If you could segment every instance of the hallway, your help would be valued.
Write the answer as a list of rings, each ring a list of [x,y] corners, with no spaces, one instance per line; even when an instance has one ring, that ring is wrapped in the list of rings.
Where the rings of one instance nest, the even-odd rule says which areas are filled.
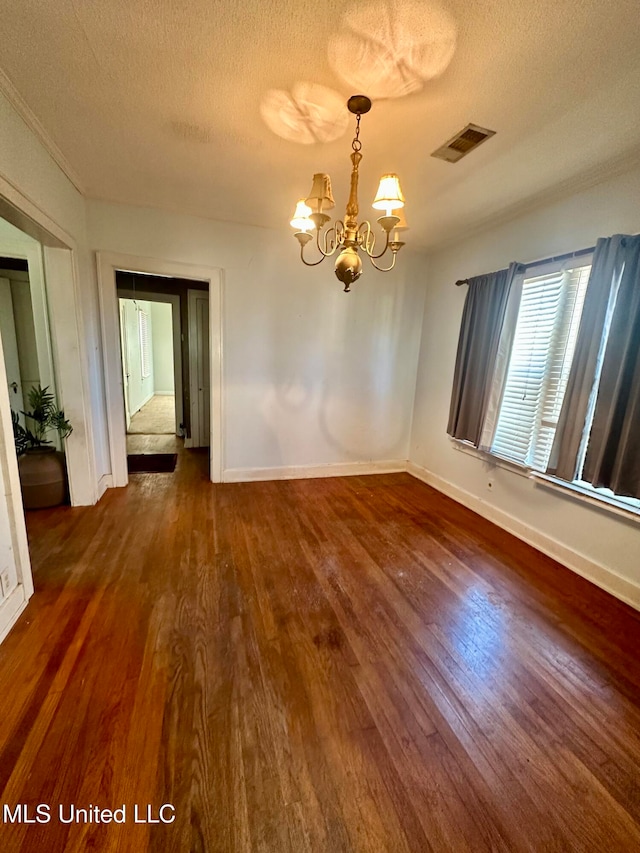
[[[128,434],[151,435],[175,435],[175,396],[167,394],[160,395],[156,394],[132,416],[130,426],[127,430]]]
[[[51,804],[57,815],[47,824],[1,826],[2,851],[20,853],[97,850],[301,853],[467,851],[640,850],[640,805],[637,794],[640,753],[640,615],[407,474],[223,485],[207,482],[207,452],[181,451],[175,474],[133,474],[129,488],[109,490],[96,507],[40,511],[28,517],[37,593],[0,651],[0,784],[3,803]],[[64,825],[57,820],[58,805],[129,809],[127,824]],[[175,806],[174,824],[133,824],[133,806]]]
[[[172,453],[180,450],[183,444],[182,440],[176,436],[175,427],[175,397],[171,395],[155,395],[152,399],[139,410],[132,418],[126,437],[127,454]]]

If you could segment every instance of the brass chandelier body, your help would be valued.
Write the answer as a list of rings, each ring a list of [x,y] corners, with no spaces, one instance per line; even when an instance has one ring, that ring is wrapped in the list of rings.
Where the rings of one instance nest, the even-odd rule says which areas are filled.
[[[391,174],[383,176],[372,207],[386,211],[377,220],[384,233],[384,246],[376,253],[376,236],[369,221],[358,222],[358,189],[359,167],[362,157],[359,136],[361,116],[371,109],[371,100],[363,95],[353,95],[347,104],[349,111],[356,116],[356,131],[352,142],[350,191],[344,221],[338,220],[331,227],[323,230],[331,218],[324,212],[334,206],[329,175],[321,173],[315,174],[310,196],[299,201],[291,224],[296,229],[295,236],[300,245],[301,259],[306,266],[316,266],[326,258],[337,254],[335,265],[335,275],[344,285],[344,291],[349,292],[352,283],[358,279],[362,272],[362,261],[358,252],[366,253],[375,269],[386,272],[394,268],[397,254],[404,244],[399,238],[401,231],[406,229],[404,218],[395,214],[404,206],[404,200],[397,176]],[[313,239],[311,231],[315,231],[315,246],[320,255],[318,260],[310,261],[305,258],[305,248]],[[383,268],[375,262],[391,251],[391,263]]]

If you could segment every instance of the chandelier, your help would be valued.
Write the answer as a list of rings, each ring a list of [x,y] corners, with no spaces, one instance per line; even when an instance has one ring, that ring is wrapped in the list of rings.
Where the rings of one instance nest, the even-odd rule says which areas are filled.
[[[385,245],[376,254],[376,237],[368,220],[358,223],[358,170],[362,157],[359,137],[361,116],[371,109],[371,100],[363,95],[353,95],[347,102],[348,110],[356,116],[356,126],[351,155],[352,166],[349,198],[344,221],[339,220],[325,229],[331,218],[324,212],[335,207],[329,174],[319,173],[314,175],[310,195],[298,201],[291,224],[296,229],[295,236],[300,245],[301,259],[306,266],[316,266],[326,258],[338,253],[335,263],[335,275],[344,285],[344,291],[349,292],[351,284],[358,279],[362,272],[362,262],[358,251],[365,253],[375,268],[384,272],[391,270],[395,265],[397,254],[404,244],[399,238],[401,232],[407,228],[406,222],[400,213],[405,203],[397,174],[386,174],[381,179],[372,207],[385,213],[376,220],[381,227]],[[315,246],[321,257],[311,262],[305,258],[305,248],[313,239],[312,230],[315,230]],[[388,252],[392,252],[390,266],[379,266],[376,262]]]

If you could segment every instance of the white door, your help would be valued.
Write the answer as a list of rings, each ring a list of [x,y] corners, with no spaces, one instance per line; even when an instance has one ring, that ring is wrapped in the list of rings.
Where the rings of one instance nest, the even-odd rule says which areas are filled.
[[[0,451],[2,455],[0,459],[0,642],[5,637],[33,591],[27,542],[12,431],[7,401],[15,412],[23,409],[16,336],[10,285],[8,279],[0,279]]]
[[[22,412],[24,407],[15,324],[10,281],[5,278],[0,278],[0,333],[2,341],[10,404],[12,410],[18,413]],[[20,421],[25,422],[22,416]]]
[[[123,378],[123,391],[125,411],[126,429],[128,431],[130,427],[131,419],[129,400],[129,353],[128,332],[126,320],[126,301],[120,298],[119,303],[120,315],[121,355]]]
[[[191,447],[204,447],[210,445],[210,380],[209,357],[209,296],[208,291],[189,290],[188,295],[190,394],[191,404]]]

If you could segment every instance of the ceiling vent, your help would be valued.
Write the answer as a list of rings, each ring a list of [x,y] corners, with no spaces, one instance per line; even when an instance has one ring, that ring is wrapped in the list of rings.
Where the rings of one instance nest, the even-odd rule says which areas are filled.
[[[494,135],[497,132],[472,124],[468,124],[464,129],[459,132],[446,143],[435,151],[433,152],[431,156],[453,163],[456,162],[476,148],[487,139]]]

